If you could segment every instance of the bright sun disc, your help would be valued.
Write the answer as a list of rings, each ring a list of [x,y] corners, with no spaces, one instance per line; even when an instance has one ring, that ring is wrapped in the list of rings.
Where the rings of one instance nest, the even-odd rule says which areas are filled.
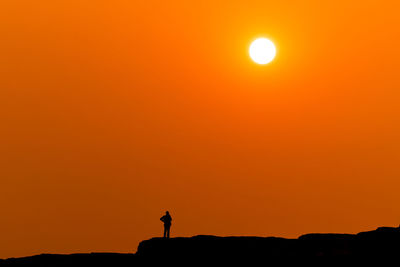
[[[249,51],[250,56],[254,62],[258,63],[259,64],[266,64],[271,62],[275,57],[276,53],[276,49],[274,44],[269,39],[263,38],[259,38],[255,40],[254,40],[250,46]]]

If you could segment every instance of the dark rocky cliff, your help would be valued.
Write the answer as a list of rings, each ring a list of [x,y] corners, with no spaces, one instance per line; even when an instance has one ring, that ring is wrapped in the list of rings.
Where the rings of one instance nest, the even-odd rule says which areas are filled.
[[[193,261],[205,263],[215,262],[222,263],[265,263],[278,262],[282,263],[307,262],[330,263],[372,261],[390,260],[400,258],[400,228],[381,227],[374,231],[364,232],[355,235],[347,234],[308,234],[295,239],[289,239],[270,237],[232,237],[198,236],[187,238],[177,238],[169,239],[155,238],[141,242],[136,255],[147,262],[167,259],[176,262],[189,262]]]
[[[155,238],[141,242],[136,254],[95,253],[87,254],[57,255],[40,255],[23,258],[0,260],[0,265],[5,266],[114,266],[151,266],[155,263],[175,264],[191,266],[201,264],[213,265],[242,264],[253,266],[281,263],[317,263],[326,265],[331,263],[342,264],[352,263],[357,266],[361,263],[378,263],[382,265],[386,262],[397,262],[400,256],[400,228],[381,227],[376,230],[353,235],[349,234],[308,234],[295,239],[290,239],[270,237],[233,237],[199,236],[185,238],[181,237],[168,239]]]

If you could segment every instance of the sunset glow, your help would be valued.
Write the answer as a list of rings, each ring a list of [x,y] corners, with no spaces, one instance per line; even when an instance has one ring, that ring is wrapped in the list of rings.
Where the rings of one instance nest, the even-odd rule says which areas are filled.
[[[160,217],[167,209],[173,217],[171,236],[218,235],[276,236],[293,238],[309,232],[330,232],[355,233],[369,229],[400,224],[400,1],[298,0],[287,1],[257,0],[240,1],[220,0],[187,1],[125,0],[102,1],[96,0],[0,0],[0,235],[0,258],[48,253],[103,252],[134,252],[139,241],[161,235]]]

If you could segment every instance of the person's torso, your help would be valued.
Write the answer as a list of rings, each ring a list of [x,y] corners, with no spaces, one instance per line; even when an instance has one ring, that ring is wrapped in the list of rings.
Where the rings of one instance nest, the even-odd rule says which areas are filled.
[[[166,215],[165,217],[164,215],[164,221],[163,219],[164,224],[168,225],[172,225],[171,224],[172,219],[171,216]]]

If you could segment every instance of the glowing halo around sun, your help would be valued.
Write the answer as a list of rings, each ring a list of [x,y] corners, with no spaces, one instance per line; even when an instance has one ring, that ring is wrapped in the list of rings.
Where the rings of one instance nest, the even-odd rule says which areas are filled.
[[[275,58],[276,54],[276,48],[273,42],[266,38],[258,38],[251,43],[249,50],[249,54],[251,58],[255,63],[263,65],[269,63]]]

